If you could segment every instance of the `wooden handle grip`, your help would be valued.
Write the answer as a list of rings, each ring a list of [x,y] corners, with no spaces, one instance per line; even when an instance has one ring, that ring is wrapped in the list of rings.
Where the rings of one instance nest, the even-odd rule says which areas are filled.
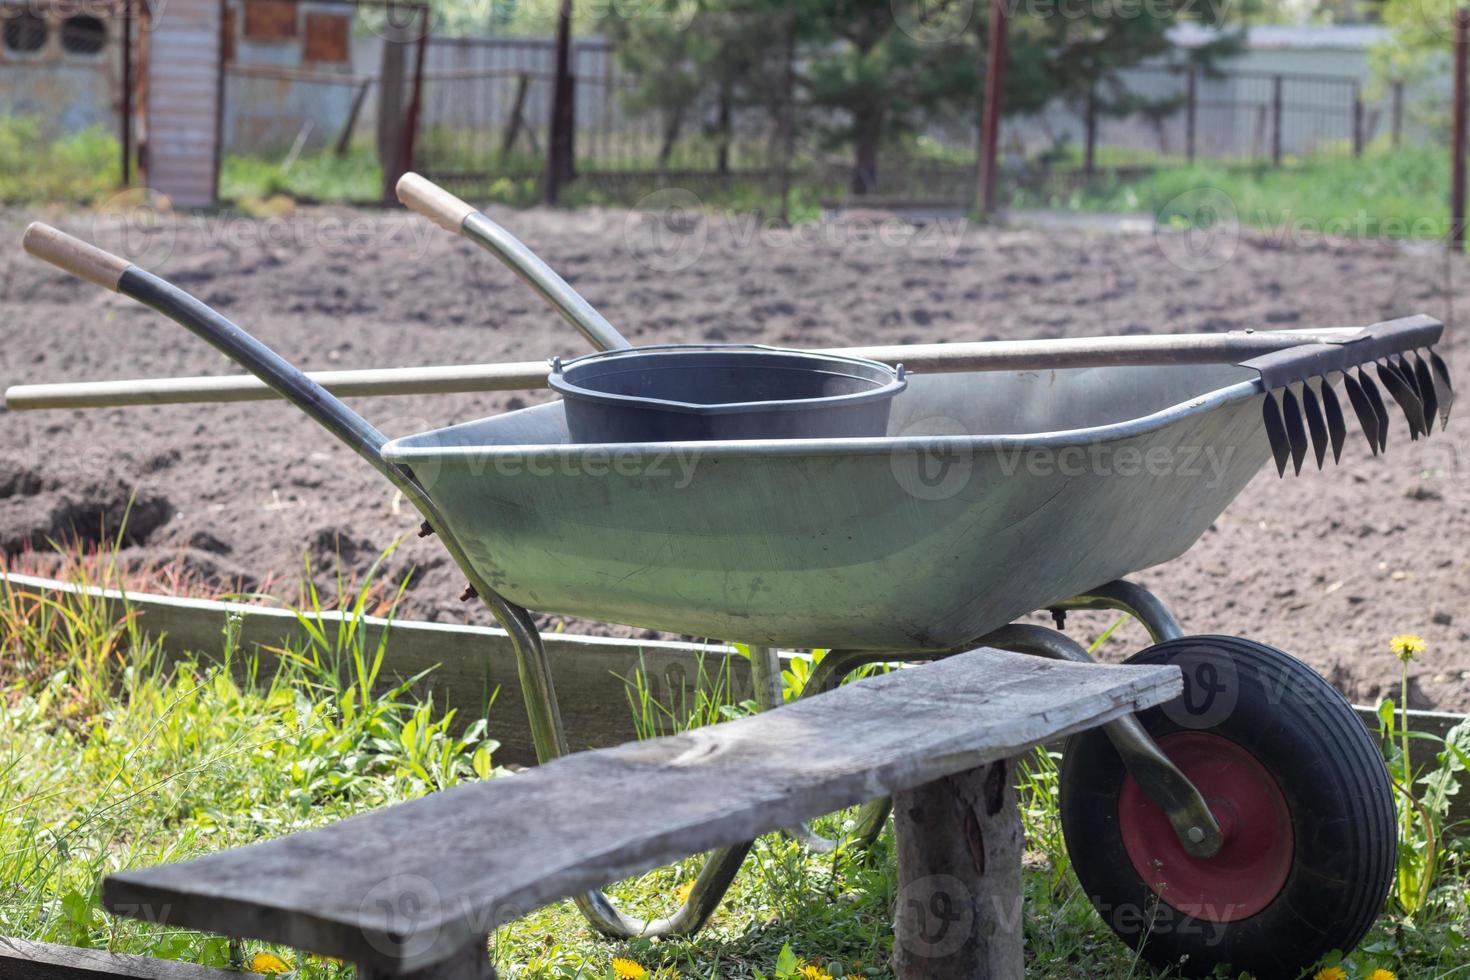
[[[43,223],[33,221],[23,234],[22,243],[27,252],[79,277],[116,292],[120,278],[131,265],[128,261]]]
[[[454,195],[416,173],[407,172],[398,180],[395,193],[402,204],[451,232],[458,234],[465,218],[477,210]]]

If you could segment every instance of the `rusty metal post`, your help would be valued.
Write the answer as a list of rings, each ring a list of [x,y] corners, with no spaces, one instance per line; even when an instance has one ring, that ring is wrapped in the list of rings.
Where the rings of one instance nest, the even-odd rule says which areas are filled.
[[[1084,138],[1084,173],[1089,179],[1095,174],[1095,161],[1097,126],[1096,95],[1095,85],[1089,92],[1085,103],[1084,124],[1085,131]]]
[[[1462,7],[1455,12],[1454,31],[1453,123],[1451,146],[1452,160],[1451,215],[1450,242],[1453,251],[1463,251],[1465,236],[1466,179],[1465,167],[1467,108],[1467,54],[1470,50],[1470,8]]]
[[[1402,80],[1396,80],[1392,83],[1391,130],[1392,147],[1396,150],[1401,144],[1404,98],[1404,84]]]
[[[1359,83],[1354,82],[1353,87],[1352,134],[1353,158],[1360,158],[1362,154],[1364,145],[1364,107]]]
[[[1187,80],[1186,121],[1186,153],[1187,161],[1192,164],[1195,160],[1196,154],[1197,109],[1197,79],[1198,71],[1196,67],[1192,66],[1188,69]]]
[[[122,7],[121,98],[120,122],[121,134],[121,184],[125,187],[130,186],[132,179],[133,132],[133,36],[133,14],[134,0],[124,0]]]
[[[560,0],[555,47],[555,69],[549,130],[547,169],[543,196],[546,204],[553,205],[558,202],[562,185],[572,177],[573,132],[573,83],[570,65],[570,42],[572,11],[572,0]]]
[[[1002,94],[1006,70],[1008,19],[1005,0],[990,0],[988,51],[980,146],[979,179],[980,214],[982,218],[990,216],[995,210],[995,190]]]
[[[1278,74],[1273,77],[1272,104],[1272,161],[1275,166],[1280,166],[1282,155],[1283,84],[1283,77]]]

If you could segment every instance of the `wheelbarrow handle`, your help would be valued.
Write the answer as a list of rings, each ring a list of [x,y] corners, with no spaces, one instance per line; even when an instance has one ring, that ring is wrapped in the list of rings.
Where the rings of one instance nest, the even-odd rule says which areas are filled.
[[[127,296],[171,318],[244,367],[340,439],[402,489],[402,481],[414,482],[411,473],[384,459],[380,450],[387,440],[381,432],[289,362],[199,299],[124,259],[38,221],[28,226],[21,241],[27,252],[81,278]]]
[[[624,349],[633,346],[596,309],[535,253],[503,227],[453,194],[416,173],[404,173],[397,183],[396,192],[401,203],[449,231],[463,236],[484,247],[514,272],[581,333],[599,350]]]

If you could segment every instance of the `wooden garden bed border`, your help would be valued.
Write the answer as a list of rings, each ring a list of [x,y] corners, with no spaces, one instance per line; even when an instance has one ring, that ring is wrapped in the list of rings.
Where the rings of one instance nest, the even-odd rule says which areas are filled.
[[[496,697],[488,718],[489,735],[502,743],[496,758],[500,763],[534,764],[534,754],[509,639],[499,628],[366,617],[367,643],[374,644],[384,629],[391,629],[391,653],[380,681],[385,689],[433,667],[416,692],[458,712],[457,718],[463,725],[483,716],[486,700]],[[702,669],[716,676],[735,649],[721,645],[548,633],[544,637],[569,739],[574,750],[618,744],[636,737],[627,698],[631,678],[642,664],[661,703],[679,705],[691,696]],[[146,633],[158,639],[166,658],[207,657],[220,649],[226,623],[236,616],[240,649],[257,651],[262,670],[272,669],[278,660],[273,650],[304,642],[305,634],[294,612],[260,605],[176,597],[86,586],[33,576],[12,574],[0,576],[19,591],[53,595],[84,592],[131,609]],[[1409,711],[1411,728],[1441,737],[1466,717],[1453,712]],[[729,674],[736,697],[752,697],[747,670],[733,669]],[[1451,820],[1470,821],[1470,792],[1457,799]],[[1367,726],[1377,727],[1372,707],[1354,706]],[[344,613],[322,613],[322,625],[330,626],[348,618]],[[1413,748],[1428,756],[1434,747],[1420,739]],[[245,664],[235,664],[243,676]]]

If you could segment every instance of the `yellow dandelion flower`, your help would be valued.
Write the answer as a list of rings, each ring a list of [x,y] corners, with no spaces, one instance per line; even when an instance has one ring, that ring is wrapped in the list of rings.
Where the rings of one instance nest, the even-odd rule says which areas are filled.
[[[834,980],[830,973],[818,966],[809,963],[801,968],[798,975],[802,980]]]
[[[1331,966],[1323,969],[1314,974],[1313,980],[1347,980],[1347,973],[1341,966]]]
[[[613,958],[612,963],[612,968],[618,980],[642,980],[648,976],[648,971],[636,962],[625,958]]]
[[[684,903],[688,901],[693,890],[695,882],[691,880],[679,886],[675,893],[677,899],[680,903]]]
[[[1426,641],[1420,636],[1416,634],[1400,634],[1392,637],[1390,641],[1390,647],[1397,658],[1406,663],[1411,661],[1426,651],[1427,647]]]
[[[1368,980],[1397,980],[1396,975],[1390,970],[1380,968],[1374,970],[1369,976]]]
[[[260,974],[280,975],[290,972],[292,968],[290,964],[274,954],[266,952],[260,952],[251,957],[246,966],[248,971]]]

